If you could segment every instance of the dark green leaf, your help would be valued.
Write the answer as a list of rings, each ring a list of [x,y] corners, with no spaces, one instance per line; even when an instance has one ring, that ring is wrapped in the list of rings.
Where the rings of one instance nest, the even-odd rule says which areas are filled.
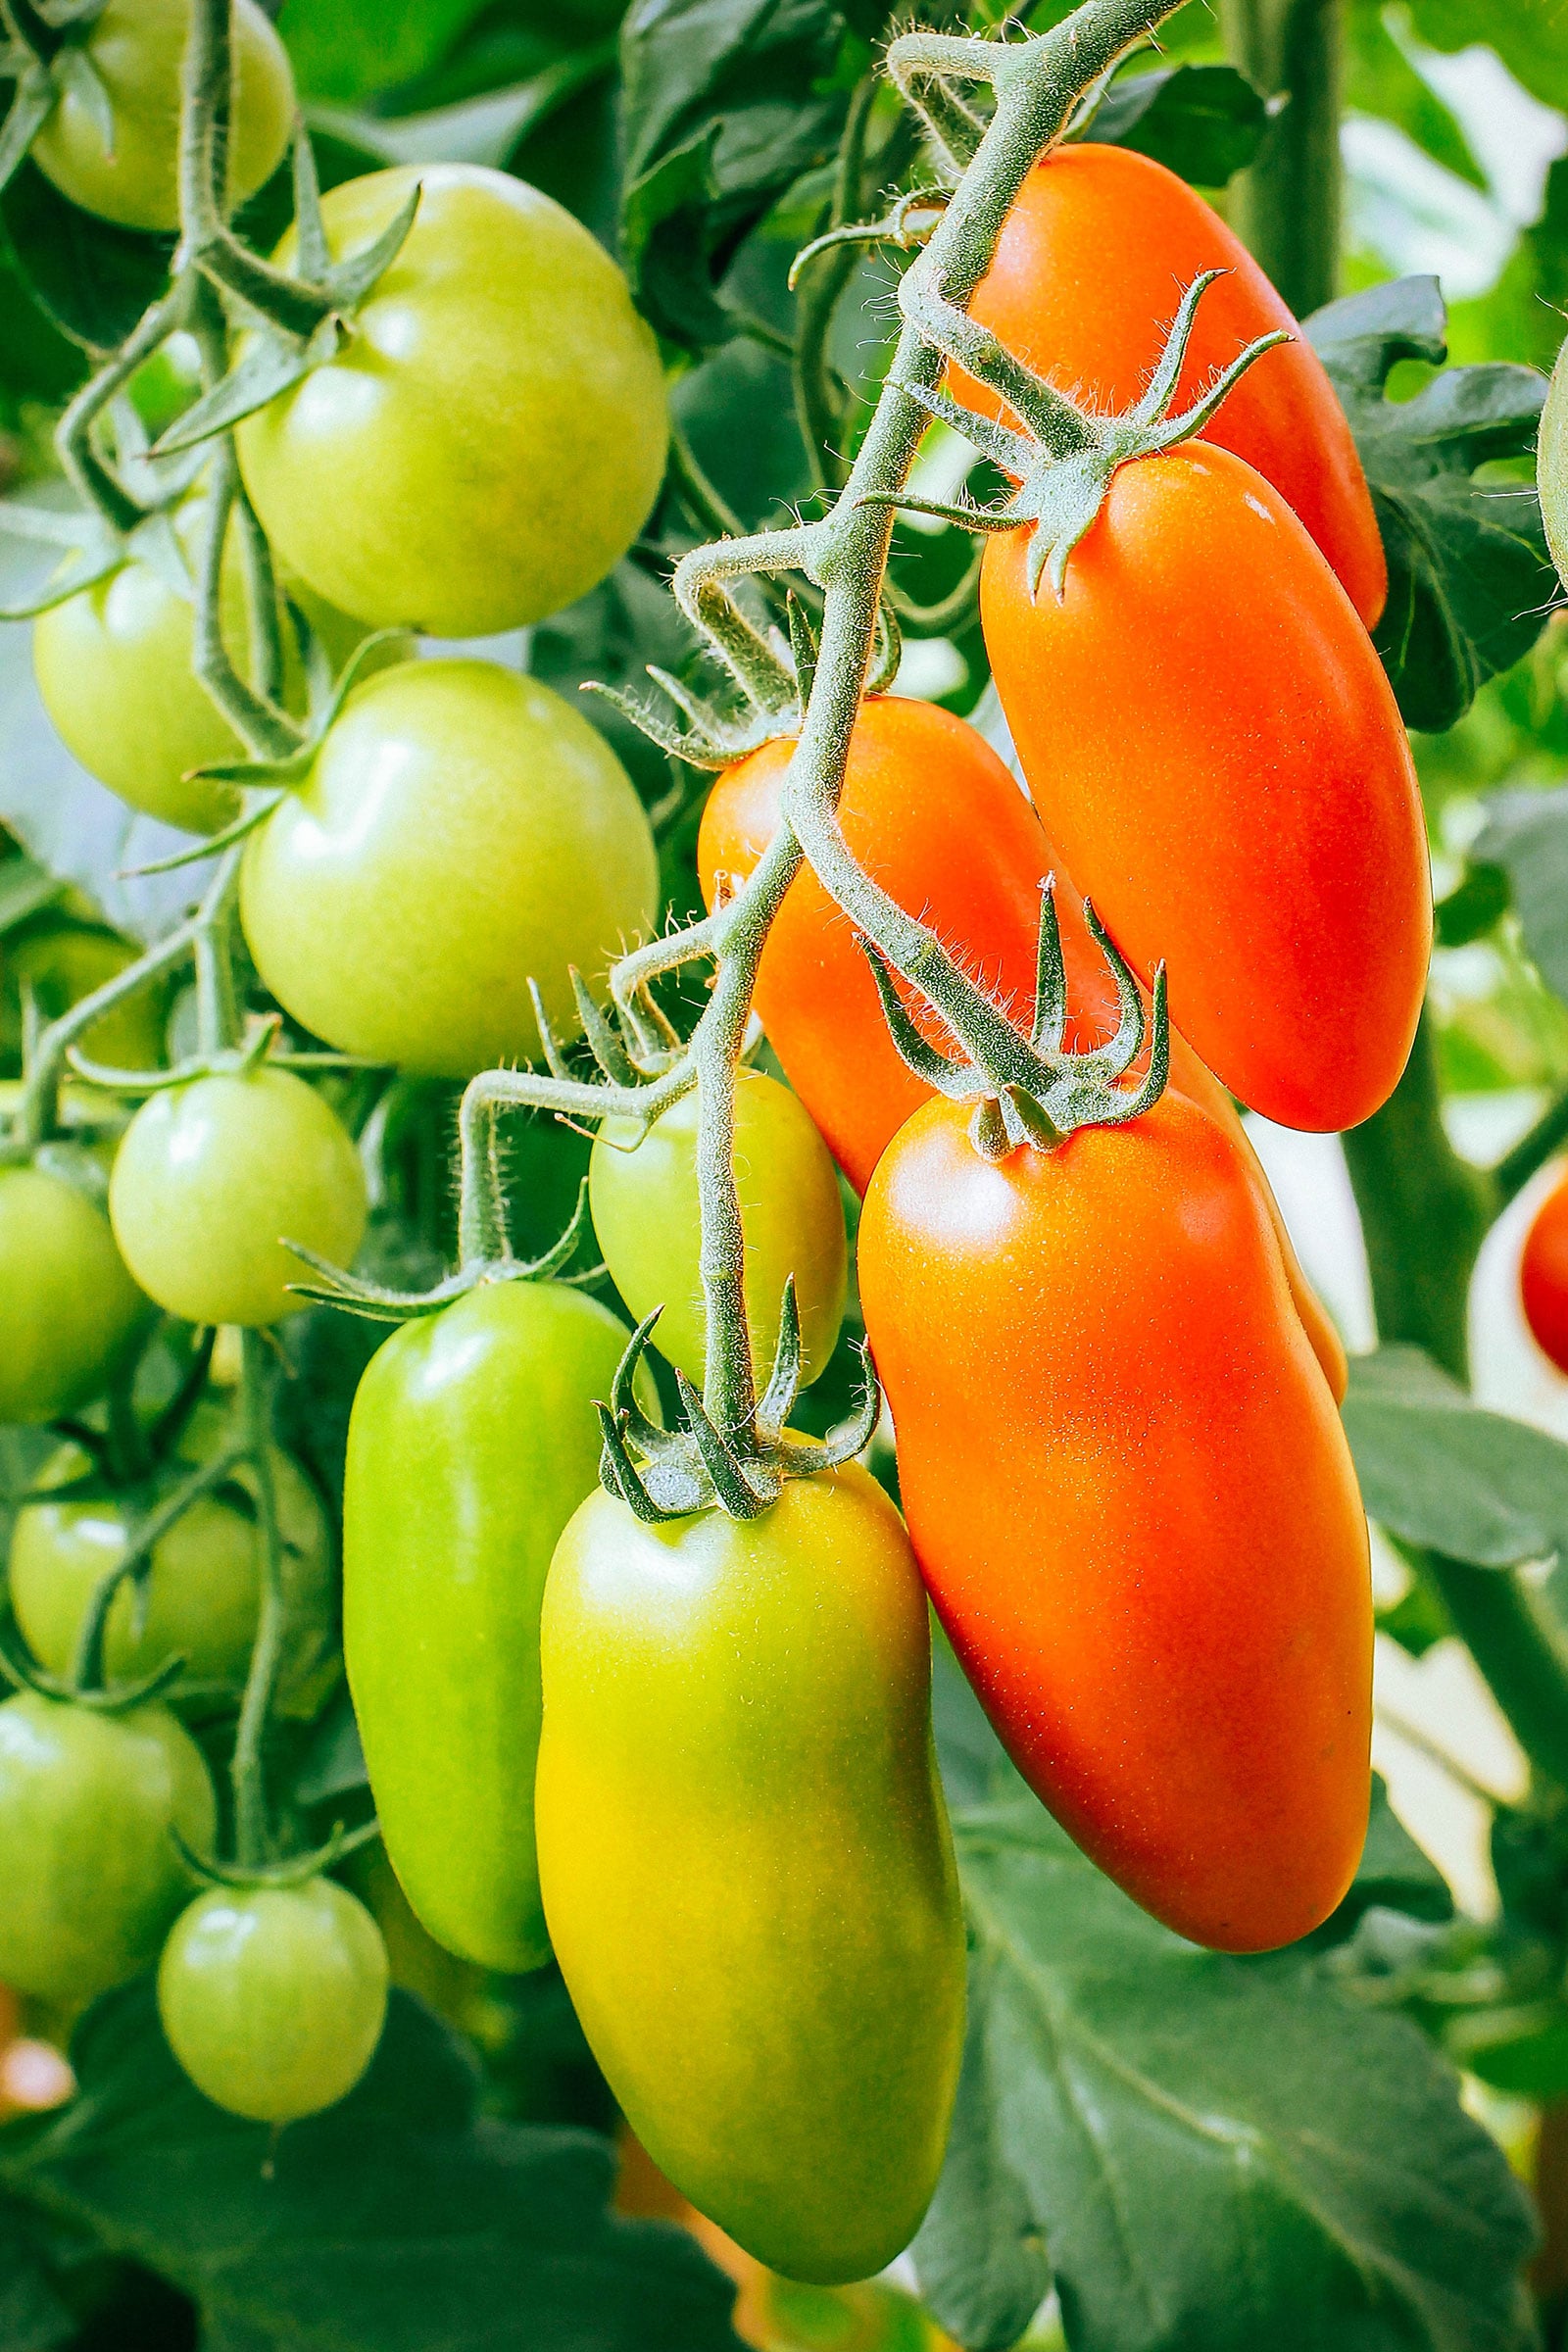
[[[1392,1534],[1408,1543],[1480,1566],[1499,1568],[1557,1555],[1568,1544],[1568,1447],[1539,1430],[1480,1407],[1419,1348],[1398,1347],[1352,1359],[1344,1418],[1368,1513]]]
[[[520,143],[582,87],[614,68],[614,48],[604,44],[560,61],[525,81],[422,113],[388,119],[362,112],[313,108],[311,124],[386,165],[455,162],[506,168]]]
[[[30,162],[24,164],[0,198],[0,216],[22,273],[37,305],[64,334],[88,350],[109,351],[124,339],[167,283],[173,240],[132,231],[100,220],[71,204]]]
[[[341,1688],[312,1735],[302,1762],[294,1778],[292,1793],[296,1803],[310,1808],[368,1788],[368,1783],[355,1713],[347,1686]]]
[[[1444,2030],[1444,2046],[1453,2061],[1498,2090],[1551,2104],[1568,2096],[1568,2006],[1549,2000],[1457,2016]]]
[[[67,885],[24,854],[0,861],[0,936],[13,929],[62,895]]]
[[[1454,115],[1419,74],[1389,28],[1385,0],[1352,0],[1346,18],[1345,101],[1350,112],[1394,122],[1439,164],[1483,190],[1487,180]]]
[[[311,101],[350,105],[412,82],[438,65],[485,6],[485,0],[285,0],[278,21],[302,96]]]
[[[1436,944],[1447,948],[1468,944],[1493,929],[1510,903],[1509,875],[1501,865],[1483,861],[1472,862],[1460,886],[1435,907]]]
[[[1526,88],[1551,106],[1568,106],[1568,17],[1555,0],[1508,0],[1500,7],[1495,0],[1411,0],[1411,24],[1416,36],[1439,50],[1451,52],[1477,43],[1492,46]]]
[[[1073,2352],[1526,2352],[1535,2335],[1519,2274],[1534,2235],[1529,2205],[1493,2139],[1461,2112],[1454,2078],[1408,2023],[1350,2004],[1302,1957],[1243,1963],[1195,1948],[1150,1920],[1082,1858],[1031,1798],[959,1815],[955,1824],[973,1942],[976,2077],[1000,2145],[1049,2249]]]
[[[1304,324],[1346,407],[1371,488],[1390,567],[1389,600],[1374,637],[1408,724],[1434,733],[1446,730],[1460,717],[1485,680],[1515,662],[1539,637],[1556,589],[1534,490],[1526,481],[1474,479],[1479,466],[1531,453],[1546,385],[1535,369],[1491,364],[1446,370],[1408,401],[1390,401],[1385,390],[1396,361],[1413,357],[1439,367],[1446,356],[1446,316],[1436,278],[1396,280],[1329,305]]]
[[[74,2315],[58,2293],[39,2246],[35,2218],[20,2202],[0,2192],[0,2343],[6,2352],[54,2352],[74,2331]]]
[[[1219,187],[1252,161],[1267,123],[1266,103],[1250,82],[1231,66],[1184,65],[1170,69],[1123,76],[1113,81],[1083,136],[1092,141],[1118,144],[1148,155],[1188,180],[1203,187]]]
[[[541,2352],[739,2352],[727,2318],[734,2290],[684,2233],[659,2224],[618,2222],[606,2210],[614,2162],[610,2143],[584,2131],[509,2125],[475,2115],[475,2075],[456,2035],[405,1994],[394,1994],[382,2046],[364,2084],[339,2107],[274,2134],[219,2112],[182,2076],[160,2034],[150,1984],[109,1995],[88,2013],[73,2044],[80,2093],[55,2116],[0,2130],[0,2176],[20,2193],[94,2232],[190,2292],[208,2324],[242,2344],[272,2338],[301,2352],[481,2352],[521,2340]]]
[[[1372,1802],[1365,1845],[1351,1888],[1315,1941],[1339,1940],[1349,1934],[1365,1912],[1375,1906],[1397,1911],[1422,1920],[1440,1922],[1452,1917],[1452,1897],[1445,1878],[1393,1812],[1382,1776],[1373,1775]]]
[[[1568,1002],[1568,787],[1545,792],[1508,791],[1496,795],[1488,803],[1488,823],[1475,845],[1475,855],[1506,870],[1527,949],[1547,984],[1558,997]]]

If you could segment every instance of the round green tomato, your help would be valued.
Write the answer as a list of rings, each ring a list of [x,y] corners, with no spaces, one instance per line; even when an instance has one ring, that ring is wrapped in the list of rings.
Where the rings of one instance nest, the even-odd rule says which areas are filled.
[[[537,620],[587,594],[625,552],[650,512],[663,473],[668,418],[655,336],[633,309],[624,275],[586,229],[554,201],[515,177],[478,166],[451,164],[385,171],[333,188],[322,201],[328,243],[337,257],[365,248],[391,223],[418,182],[420,208],[400,253],[362,305],[339,354],[240,424],[237,443],[247,490],[273,545],[300,575],[339,608],[380,625],[409,625],[448,638],[483,635]],[[277,250],[280,265],[295,266],[293,232]]]
[[[344,1501],[344,1637],[346,1664],[381,1831],[391,1862],[419,1921],[446,1948],[498,1971],[529,1970],[549,1958],[532,1835],[534,1766],[540,1726],[539,1609],[551,1553],[569,1517],[597,1483],[601,1442],[592,1400],[607,1397],[629,1334],[606,1306],[564,1285],[515,1281],[481,1285],[435,1317],[408,1322],[373,1356],[357,1392],[350,1428]]]
[[[24,1691],[0,1708],[0,1983],[62,2003],[85,2000],[135,1974],[150,1963],[193,1886],[171,1833],[175,1830],[194,1851],[212,1850],[217,1812],[208,1769],[197,1746],[166,1707],[151,1703],[116,1715]]]
[[[109,930],[69,920],[44,920],[7,937],[0,945],[0,969],[4,982],[4,1024],[7,1045],[21,1042],[23,998],[29,994],[41,1021],[51,1021],[139,959],[141,950]],[[118,1069],[157,1069],[165,1063],[169,989],[156,982],[102,1013],[75,1042],[88,1058]]]
[[[497,1062],[537,1057],[542,1048],[526,985],[532,975],[562,1035],[579,1030],[566,967],[598,975],[625,942],[652,929],[658,908],[658,862],[648,819],[624,769],[588,720],[539,682],[479,660],[406,662],[354,687],[302,787],[287,794],[248,845],[240,889],[243,926],[264,983],[296,1019],[337,1048],[423,1075],[463,1078]]]
[[[318,2112],[342,2099],[364,2076],[379,2040],[387,2006],[388,1961],[376,1922],[353,1894],[331,1880],[318,1877],[294,1886],[209,1890],[189,1905],[171,1933],[158,1969],[158,2002],[165,2033],[180,2064],[200,2090],[219,2106],[250,2120],[280,2124]]]
[[[47,1166],[0,1167],[0,1422],[41,1423],[76,1410],[100,1392],[134,1339],[148,1311],[148,1301],[127,1271],[102,1209],[81,1186]]]
[[[121,1585],[109,1613],[104,1655],[108,1679],[126,1682],[151,1674],[177,1653],[186,1661],[174,1694],[192,1686],[239,1685],[245,1677],[258,1625],[261,1568],[255,1472],[243,1463],[228,1483],[198,1497],[157,1543],[146,1579]],[[223,1440],[222,1416],[202,1411],[193,1422],[176,1457],[148,1488],[118,1493],[91,1478],[89,1457],[75,1445],[65,1445],[44,1464],[13,1528],[9,1563],[9,1594],[19,1628],[38,1663],[60,1677],[71,1669],[84,1616],[99,1581],[123,1555],[139,1523]],[[313,1715],[334,1662],[335,1566],[330,1522],[315,1489],[291,1457],[274,1447],[270,1459],[288,1619],[288,1647],[275,1704],[283,1715]]]
[[[189,28],[192,0],[109,0],[80,42],[108,100],[112,128],[107,140],[93,104],[69,81],[30,149],[32,160],[72,202],[123,227],[168,232],[180,226],[177,176],[180,68]],[[283,161],[291,133],[295,98],[287,56],[270,23],[254,0],[233,0],[232,45],[235,91],[229,141],[229,196],[236,206],[251,196]]]
[[[964,1938],[953,1853],[932,1750],[927,1605],[899,1513],[865,1471],[854,1465],[788,1485],[771,1510],[743,1524],[716,1510],[648,1527],[602,1490],[585,1500],[559,1543],[547,1584],[541,1634],[544,1714],[534,1811],[545,1907],[554,1948],[590,2043],[632,2129],[677,2188],[760,2260],[791,2277],[821,2282],[864,2278],[888,2264],[913,2235],[941,2167],[963,2038]]]
[[[776,1348],[785,1280],[793,1273],[801,1330],[803,1386],[824,1371],[838,1339],[847,1287],[847,1243],[837,1174],[822,1139],[798,1097],[764,1074],[742,1070],[737,1085],[734,1158],[746,1245],[745,1298],[755,1377],[764,1384]],[[640,1144],[626,1148],[636,1130],[609,1121],[595,1143],[590,1161],[590,1200],[595,1231],[616,1288],[638,1320],[662,1305],[653,1344],[700,1389],[706,1360],[705,1310],[700,1275],[700,1216],[697,1172],[698,1097],[693,1089],[660,1117]]]
[[[116,1239],[137,1281],[164,1309],[197,1324],[270,1325],[304,1304],[285,1288],[305,1271],[283,1243],[296,1242],[339,1265],[352,1262],[368,1216],[366,1181],[355,1147],[333,1109],[297,1075],[265,1063],[247,1072],[219,1072],[153,1094],[139,1109],[121,1142],[111,1181],[110,1208]]]

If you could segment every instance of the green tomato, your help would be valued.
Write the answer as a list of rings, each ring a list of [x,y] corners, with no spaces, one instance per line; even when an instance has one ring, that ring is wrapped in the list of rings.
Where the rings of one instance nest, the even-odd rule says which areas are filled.
[[[543,1586],[557,1539],[597,1481],[601,1442],[592,1400],[607,1397],[629,1334],[606,1306],[564,1285],[516,1281],[483,1284],[435,1317],[408,1322],[373,1356],[356,1396],[350,1428],[344,1500],[344,1644],[350,1684],[385,1848],[417,1919],[451,1952],[508,1973],[538,1967],[549,1957],[531,1828],[540,1709],[538,1628]]]
[[[388,1965],[385,1945],[373,1919],[354,1895],[331,1880],[316,1877],[294,1886],[208,1890],[187,1907],[169,1936],[158,1971],[158,2002],[165,2033],[181,2066],[202,2092],[220,2107],[250,2120],[280,2124],[318,2112],[342,2099],[363,2077],[378,2045],[387,2006]]]
[[[0,1167],[0,1423],[42,1423],[74,1411],[101,1392],[134,1342],[148,1313],[148,1301],[128,1273],[102,1209],[79,1184],[48,1166]]]
[[[1554,366],[1538,432],[1537,485],[1548,548],[1560,578],[1568,581],[1568,342],[1563,343]]]
[[[302,578],[341,609],[379,625],[408,625],[447,637],[480,636],[539,619],[585,596],[623,555],[648,515],[662,477],[667,436],[666,400],[655,337],[633,309],[624,275],[584,227],[552,199],[511,175],[475,165],[451,164],[384,171],[333,188],[322,201],[328,243],[336,257],[364,249],[392,222],[417,181],[420,208],[401,252],[361,306],[341,351],[238,427],[244,484],[272,543]],[[275,257],[285,269],[297,263],[293,231]]]
[[[306,1272],[283,1243],[297,1242],[340,1266],[352,1263],[368,1217],[366,1180],[352,1140],[327,1102],[292,1071],[263,1064],[247,1072],[217,1072],[154,1094],[140,1107],[121,1142],[110,1185],[110,1208],[116,1239],[137,1281],[164,1309],[197,1324],[270,1325],[306,1303],[286,1290]]]
[[[172,231],[180,225],[177,175],[180,67],[189,29],[192,0],[109,0],[79,43],[108,99],[113,127],[108,141],[91,103],[69,82],[30,148],[32,160],[72,202],[122,226],[148,231]],[[283,160],[291,134],[295,95],[287,56],[271,24],[254,0],[234,0],[231,37],[235,87],[229,140],[229,197],[236,207],[256,191]]]
[[[847,1244],[838,1179],[826,1147],[804,1105],[790,1091],[762,1073],[742,1071],[737,1085],[734,1158],[746,1245],[745,1298],[755,1376],[764,1383],[777,1342],[784,1282],[793,1272],[802,1336],[804,1386],[825,1370],[840,1332],[847,1286]],[[660,1350],[701,1390],[706,1356],[705,1313],[699,1267],[700,1222],[697,1159],[698,1096],[693,1089],[662,1115],[634,1149],[635,1127],[609,1121],[594,1146],[590,1161],[590,1200],[596,1234],[616,1288],[637,1319],[663,1307],[653,1339]]]
[[[106,1628],[105,1668],[110,1681],[130,1681],[153,1673],[177,1653],[186,1663],[175,1689],[243,1683],[256,1634],[261,1592],[261,1548],[254,1469],[242,1463],[227,1484],[199,1496],[158,1542],[146,1580],[119,1587]],[[203,1408],[187,1430],[176,1456],[148,1487],[120,1493],[90,1478],[90,1459],[76,1445],[65,1445],[44,1464],[13,1528],[9,1563],[9,1594],[18,1625],[38,1663],[60,1677],[71,1669],[84,1615],[99,1581],[123,1555],[139,1523],[222,1442],[224,1416]],[[275,1447],[270,1456],[290,1633],[275,1706],[285,1716],[312,1717],[335,1669],[336,1564],[329,1518],[315,1489],[291,1457]]]
[[[624,942],[653,929],[658,906],[658,862],[648,819],[624,770],[591,723],[539,682],[483,661],[407,662],[355,687],[301,788],[287,795],[248,844],[242,877],[242,924],[264,983],[296,1019],[337,1048],[423,1075],[462,1078],[499,1062],[536,1057],[542,1049],[526,984],[536,978],[551,1019],[566,1037],[579,1028],[566,966],[597,976]]]
[[[745,1524],[716,1511],[648,1527],[601,1490],[580,1506],[553,1557],[542,1618],[544,1723],[537,1773],[536,1826],[545,1907],[554,1947],[592,2048],[636,2135],[680,2191],[760,2261],[790,2277],[827,2283],[881,2270],[913,2236],[941,2168],[964,2034],[964,1938],[955,1863],[932,1750],[928,1614],[917,1568],[898,1512],[865,1471],[856,1465],[786,1486],[772,1509]]]
[[[167,1708],[155,1702],[116,1715],[24,1691],[0,1708],[0,1982],[47,2000],[75,2003],[106,1990],[149,1965],[194,1884],[170,1833],[176,1830],[193,1851],[211,1850],[216,1832],[215,1794],[202,1753]]]
[[[0,941],[0,966],[4,982],[3,1017],[6,1046],[21,1050],[23,996],[30,995],[40,1019],[48,1023],[139,959],[141,950],[109,930],[69,920],[45,919]],[[167,983],[155,982],[102,1013],[75,1042],[89,1058],[119,1069],[157,1069],[166,1061]]]

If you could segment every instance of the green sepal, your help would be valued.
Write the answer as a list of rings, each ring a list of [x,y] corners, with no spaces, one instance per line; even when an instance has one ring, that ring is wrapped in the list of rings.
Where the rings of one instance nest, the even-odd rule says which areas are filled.
[[[170,1831],[171,1838],[190,1874],[211,1888],[243,1890],[297,1887],[331,1871],[339,1862],[380,1836],[378,1821],[373,1817],[350,1831],[337,1822],[323,1844],[314,1849],[273,1863],[246,1865],[198,1854],[172,1825]]]
[[[30,1657],[15,1648],[6,1634],[0,1634],[0,1678],[18,1690],[26,1690],[59,1703],[78,1705],[108,1715],[123,1713],[156,1700],[177,1681],[185,1665],[184,1655],[176,1653],[164,1661],[154,1672],[133,1681],[86,1690],[45,1671]]]
[[[26,156],[34,138],[52,114],[59,98],[59,86],[47,66],[33,59],[22,70],[13,98],[0,132],[0,189],[8,183]]]
[[[271,330],[261,330],[258,341],[229,373],[203,395],[162,434],[152,454],[159,459],[188,451],[228,430],[269,404],[317,368],[331,361],[342,347],[347,331],[344,320],[334,312],[321,319],[306,340],[285,337]]]

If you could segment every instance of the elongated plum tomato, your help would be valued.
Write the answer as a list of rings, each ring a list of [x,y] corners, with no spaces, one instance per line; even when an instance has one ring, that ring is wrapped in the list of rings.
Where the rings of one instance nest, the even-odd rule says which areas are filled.
[[[159,1540],[140,1592],[122,1583],[112,1605],[106,1627],[105,1669],[110,1681],[130,1681],[154,1673],[177,1654],[185,1661],[174,1694],[196,1686],[243,1683],[257,1630],[261,1584],[254,1469],[236,1464],[231,1482],[196,1498]],[[118,1492],[93,1476],[87,1453],[72,1443],[59,1447],[38,1472],[12,1532],[7,1584],[17,1623],[35,1659],[56,1676],[68,1674],[93,1591],[132,1542],[136,1525],[223,1442],[223,1416],[202,1407],[153,1487]],[[309,1719],[335,1671],[336,1576],[331,1532],[323,1504],[295,1461],[274,1447],[270,1472],[279,1529],[289,1640],[274,1706],[285,1716]]]
[[[756,2257],[795,2278],[843,2281],[879,2271],[913,2235],[939,2172],[961,2052],[964,1989],[963,1938],[953,1852],[935,1770],[929,1712],[929,1642],[923,1594],[902,1521],[867,1472],[854,1464],[787,1487],[767,1514],[742,1525],[717,1511],[648,1527],[601,1490],[588,1496],[562,1538],[547,1582],[542,1631],[544,1715],[535,1808],[542,1883],[552,1940],[586,2034],[635,2133],[676,2187]]]
[[[304,1304],[286,1286],[305,1277],[305,1269],[283,1245],[295,1241],[338,1265],[350,1265],[364,1233],[368,1208],[365,1177],[355,1147],[334,1111],[307,1083],[288,1070],[263,1065],[246,1072],[218,1072],[152,1095],[137,1112],[121,1142],[111,1179],[110,1209],[116,1238],[131,1271],[164,1309],[197,1324],[267,1325]]]
[[[1423,997],[1431,941],[1430,872],[1423,818],[1405,733],[1380,662],[1337,581],[1281,496],[1230,452],[1191,443],[1119,468],[1100,514],[1068,562],[1063,594],[1029,595],[1025,529],[991,538],[982,566],[982,618],[995,678],[1025,777],[1070,871],[1145,982],[1166,960],[1171,1017],[1205,1064],[1247,1104],[1283,1125],[1311,1130],[1347,1129],[1370,1116],[1391,1094],[1406,1062]]]
[[[551,1022],[567,1039],[580,1028],[566,967],[576,964],[590,980],[657,919],[658,860],[649,823],[629,778],[592,724],[540,682],[479,660],[404,662],[354,688],[300,789],[288,794],[249,843],[242,874],[242,924],[264,982],[297,1020],[337,1048],[424,1075],[463,1078],[498,1062],[538,1057],[542,1046],[526,984],[536,979]]]
[[[1539,1347],[1559,1371],[1568,1372],[1568,1180],[1566,1176],[1553,1187],[1538,1208],[1526,1238],[1520,1265],[1520,1295],[1526,1321]]]
[[[801,1334],[803,1386],[824,1372],[838,1339],[847,1289],[847,1246],[842,1203],[830,1156],[806,1108],[790,1091],[760,1072],[741,1071],[736,1089],[734,1160],[745,1241],[745,1300],[754,1375],[764,1384],[776,1349],[785,1281],[794,1274]],[[589,1158],[590,1200],[595,1231],[616,1288],[638,1320],[662,1306],[654,1345],[700,1389],[706,1361],[706,1321],[700,1274],[700,1211],[697,1167],[698,1098],[693,1090],[662,1114],[639,1143],[628,1123],[606,1122]]]
[[[0,1168],[0,1423],[42,1423],[75,1410],[103,1389],[148,1316],[150,1303],[125,1267],[103,1210],[79,1184],[44,1165]]]
[[[1264,1950],[1303,1936],[1335,1908],[1358,1865],[1368,1811],[1372,1618],[1366,1523],[1338,1412],[1292,1305],[1275,1238],[1244,1160],[1205,1113],[1169,1093],[1134,1123],[1077,1131],[1057,1151],[984,1161],[967,1140],[965,1106],[933,1102],[903,1129],[872,1178],[859,1230],[858,1266],[867,1328],[899,1435],[902,1489],[922,1572],[957,1655],[1014,1763],[1073,1838],[1141,1904],[1181,1934],[1226,1950]]]
[[[1560,578],[1568,577],[1568,342],[1564,343],[1554,365],[1538,433],[1537,478],[1542,516],[1552,560]]]
[[[280,2124],[318,2112],[342,2099],[364,2076],[379,2041],[387,2005],[388,1958],[374,1919],[351,1892],[318,1876],[294,1886],[212,1889],[197,1897],[174,1924],[158,1967],[158,2006],[169,2042],[191,2081],[216,2104],[246,2119]]]
[[[0,1982],[42,1998],[75,2004],[111,1987],[148,1966],[195,1884],[170,1833],[176,1831],[194,1851],[211,1851],[216,1830],[215,1794],[201,1751],[168,1709],[153,1702],[114,1715],[24,1691],[0,1706],[0,1881],[7,1892],[0,1910]]]
[[[651,509],[663,472],[668,421],[656,337],[634,310],[624,275],[584,226],[545,194],[507,173],[476,166],[452,164],[382,172],[332,188],[321,208],[334,258],[365,250],[391,224],[417,184],[419,211],[399,254],[362,304],[339,353],[240,425],[237,445],[246,487],[270,539],[292,567],[333,605],[378,625],[409,625],[442,636],[478,636],[535,621],[586,595],[625,553]],[[297,266],[293,230],[275,257],[285,269]]]
[[[1102,411],[1129,408],[1147,387],[1182,292],[1206,269],[1226,273],[1202,295],[1178,389],[1178,405],[1187,407],[1249,342],[1282,327],[1297,339],[1263,356],[1232,391],[1202,437],[1244,458],[1284,496],[1331,564],[1367,629],[1377,623],[1387,597],[1387,564],[1372,503],[1348,423],[1322,364],[1258,264],[1204,199],[1165,167],[1125,147],[1084,142],[1059,148],[1031,172],[1006,219],[993,264],[966,307],[1008,350],[1069,394]],[[986,416],[1004,413],[999,399],[958,369],[951,386],[956,398]]]
[[[532,1830],[534,1779],[540,1721],[539,1610],[552,1552],[569,1518],[597,1483],[601,1441],[592,1401],[608,1396],[628,1333],[606,1306],[561,1284],[484,1283],[435,1317],[408,1322],[376,1352],[360,1385],[351,1418],[345,1486],[344,1632],[347,1669],[383,1838],[400,1883],[422,1926],[445,1947],[489,1968],[511,1972],[536,1968],[549,1957]]]
[[[906,909],[933,925],[949,948],[1023,1028],[1031,1016],[1042,880],[1053,874],[1070,1005],[1063,1041],[1070,1051],[1090,1048],[1113,1032],[1116,1016],[1114,985],[1085,923],[1082,902],[1034,810],[991,747],[964,721],[929,704],[872,697],[858,716],[838,815],[859,860]],[[862,1195],[883,1150],[906,1119],[932,1096],[892,1045],[866,959],[846,917],[808,867],[786,893],[763,949],[755,1004],[795,1089],[853,1185]],[[779,738],[724,772],[710,795],[699,835],[698,859],[705,899],[711,908],[720,876],[745,881],[776,830],[793,739]],[[1347,1385],[1344,1347],[1299,1266],[1273,1196],[1229,1096],[1174,1031],[1170,1082],[1217,1117],[1247,1155],[1275,1225],[1297,1305],[1338,1399]],[[934,1044],[950,1042],[925,1001],[907,998],[908,1006]]]
[[[88,24],[81,45],[109,108],[108,135],[90,91],[69,79],[31,148],[30,158],[70,200],[103,219],[139,230],[172,231],[179,226],[178,180],[180,68],[190,29],[192,0],[112,0]],[[294,114],[294,90],[286,53],[266,13],[252,0],[235,0],[232,18],[233,106],[227,144],[230,204],[239,206],[269,178],[287,151]]]

